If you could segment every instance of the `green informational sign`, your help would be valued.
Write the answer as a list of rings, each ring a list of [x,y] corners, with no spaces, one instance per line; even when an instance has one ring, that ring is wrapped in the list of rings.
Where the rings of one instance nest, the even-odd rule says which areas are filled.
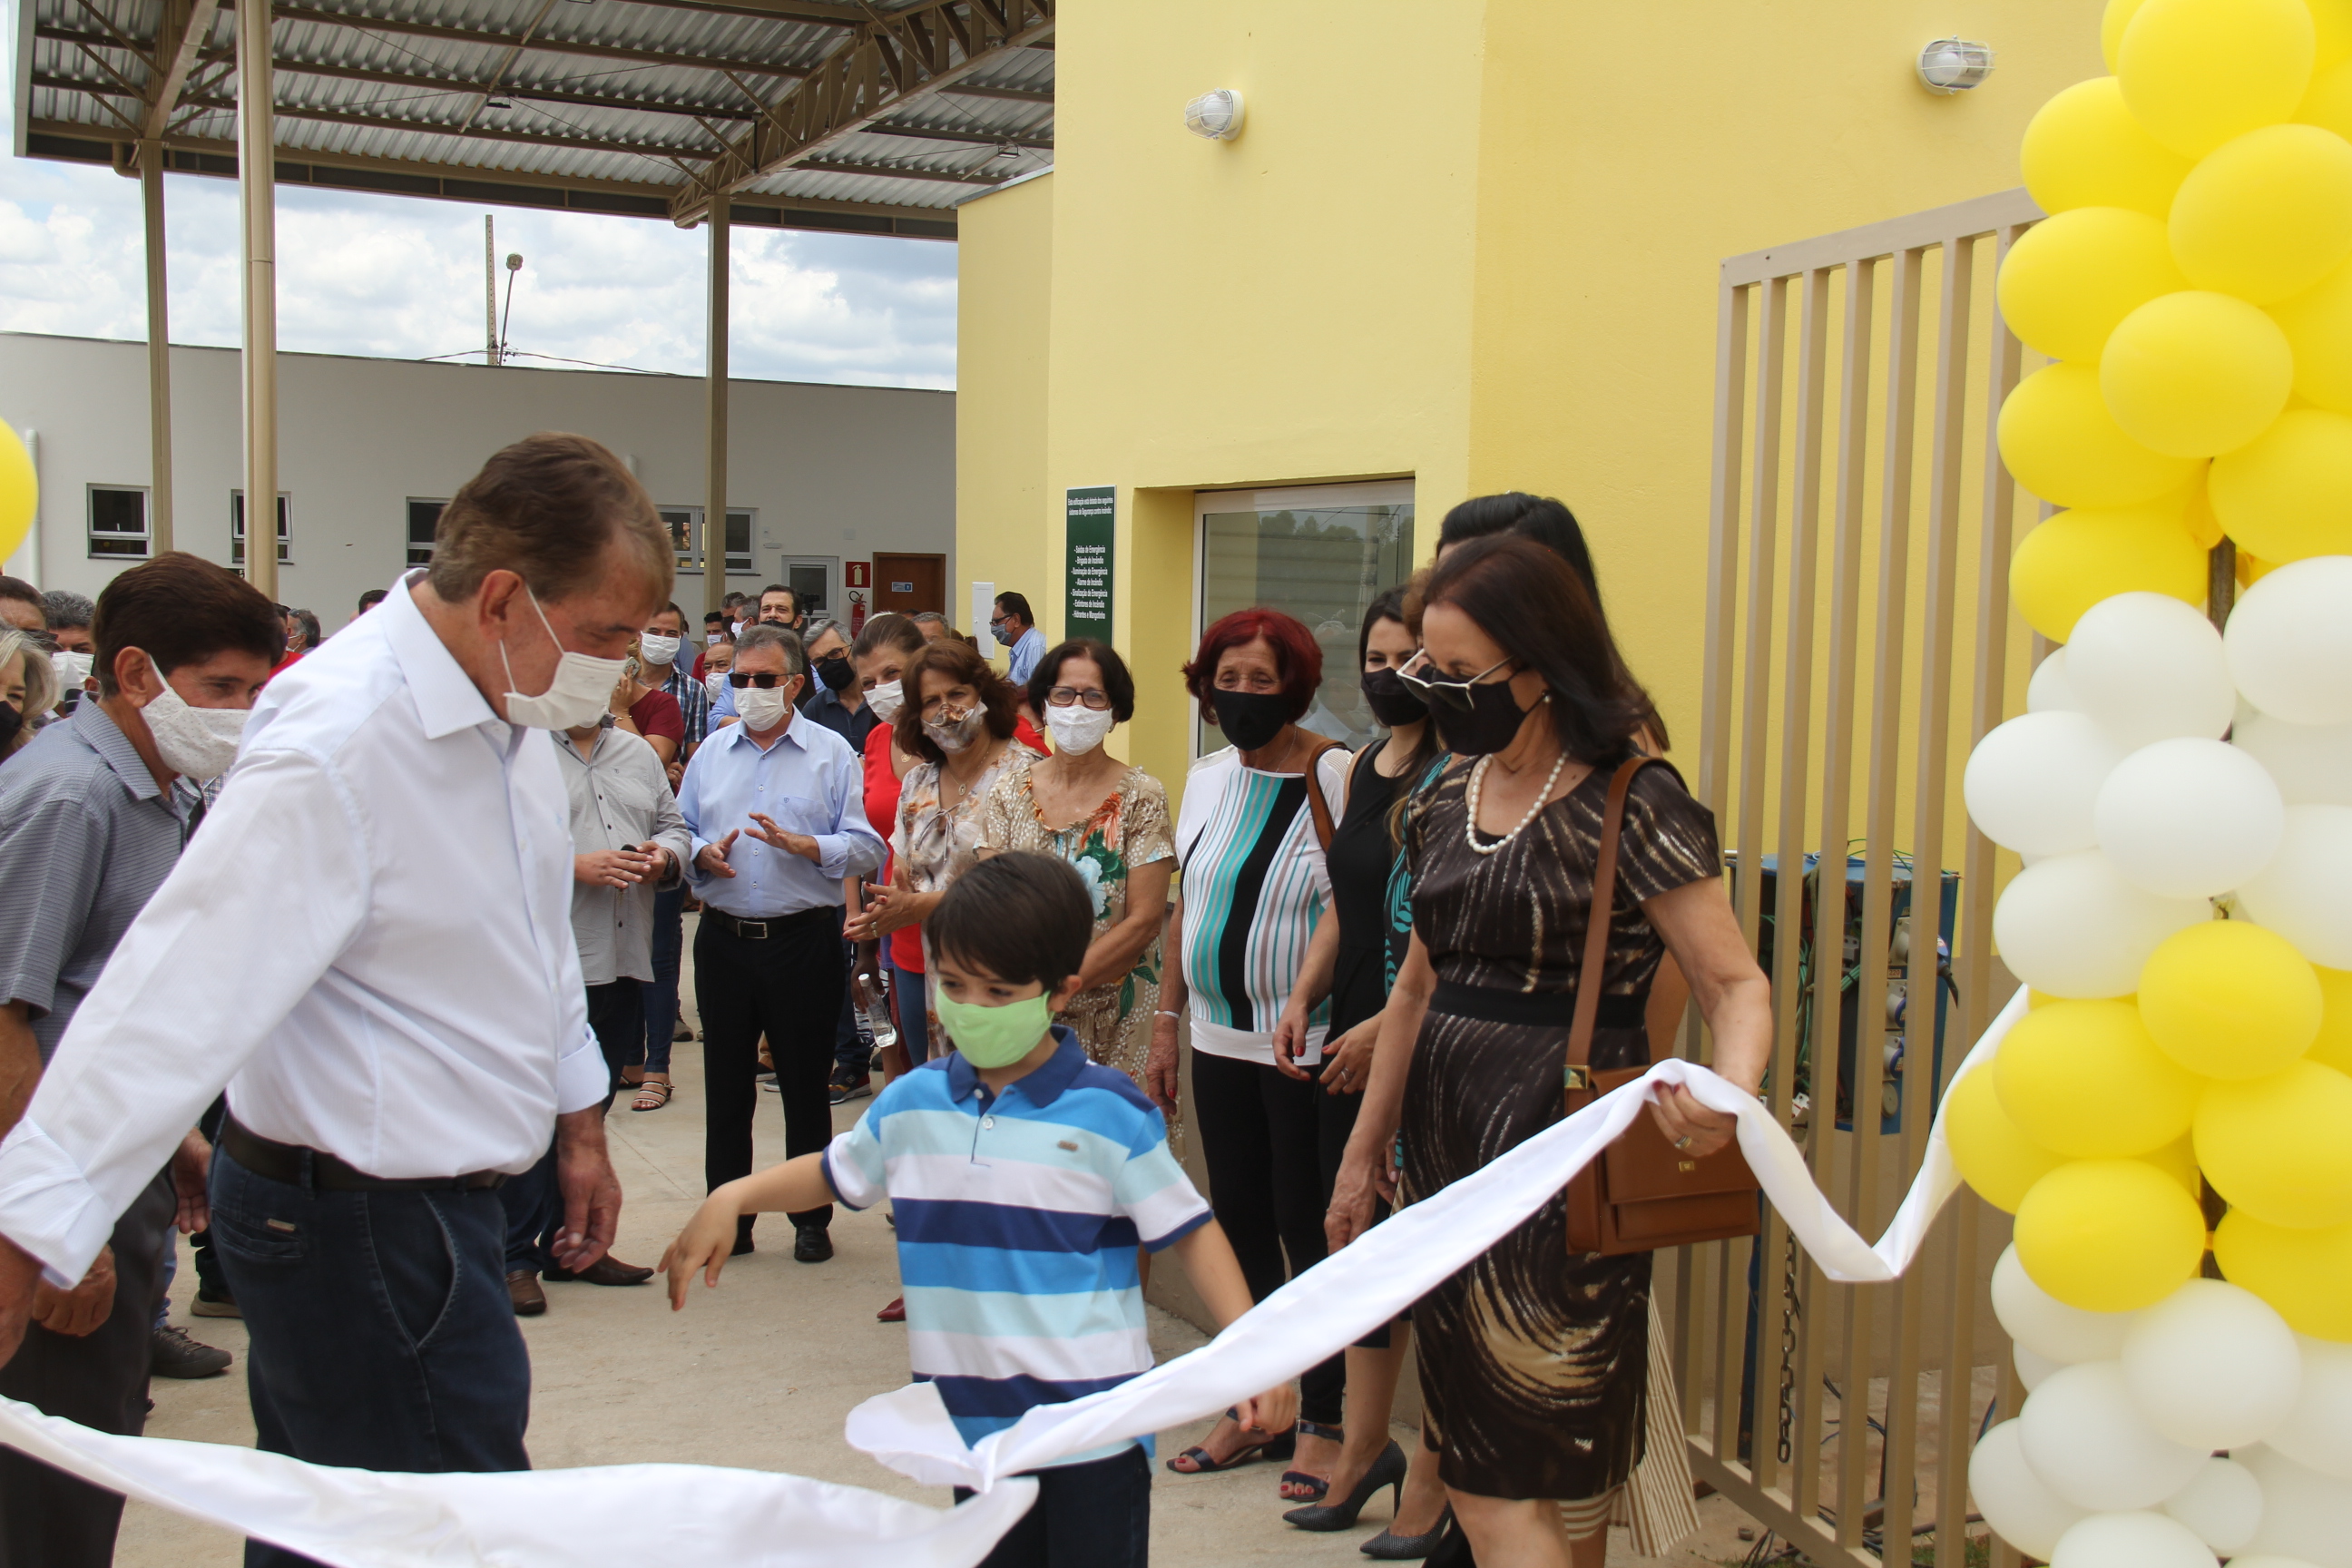
[[[1093,637],[1108,643],[1113,637],[1112,586],[1115,526],[1115,486],[1071,488],[1066,493],[1067,572],[1066,637]]]

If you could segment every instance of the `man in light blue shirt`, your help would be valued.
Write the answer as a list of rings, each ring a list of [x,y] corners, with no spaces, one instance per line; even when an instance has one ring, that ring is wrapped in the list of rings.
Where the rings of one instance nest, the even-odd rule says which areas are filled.
[[[1034,626],[1033,609],[1024,595],[1013,591],[996,595],[990,628],[997,642],[1010,649],[1008,677],[1013,685],[1024,688],[1048,647],[1043,633]]]
[[[695,942],[695,970],[706,1066],[706,1179],[711,1188],[751,1172],[758,1042],[769,1041],[785,1119],[788,1156],[822,1151],[832,1136],[828,1086],[846,976],[842,937],[845,881],[876,874],[886,850],[865,816],[861,762],[839,734],[796,713],[795,702],[806,682],[806,660],[799,638],[784,627],[761,623],[742,633],[728,680],[741,721],[712,730],[681,779],[677,804],[693,840],[692,886],[706,906]],[[796,1259],[820,1263],[832,1256],[829,1205],[794,1215]],[[736,1251],[751,1250],[750,1216],[740,1222]]]

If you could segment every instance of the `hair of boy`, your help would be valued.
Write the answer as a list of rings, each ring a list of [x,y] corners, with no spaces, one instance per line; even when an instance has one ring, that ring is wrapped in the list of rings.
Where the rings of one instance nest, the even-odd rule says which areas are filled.
[[[1081,969],[1094,933],[1092,900],[1079,874],[1061,858],[1018,850],[983,859],[955,879],[926,923],[932,951],[942,960],[983,972],[1010,985],[1038,982],[1049,994]]]

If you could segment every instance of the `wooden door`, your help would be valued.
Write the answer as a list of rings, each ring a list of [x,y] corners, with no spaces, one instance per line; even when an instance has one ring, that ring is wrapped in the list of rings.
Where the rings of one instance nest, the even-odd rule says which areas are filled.
[[[877,553],[873,556],[872,601],[876,613],[947,612],[945,554]]]

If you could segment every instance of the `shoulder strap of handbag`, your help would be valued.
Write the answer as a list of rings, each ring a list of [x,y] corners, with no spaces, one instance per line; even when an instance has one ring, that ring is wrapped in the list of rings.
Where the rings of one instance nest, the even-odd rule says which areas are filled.
[[[1613,921],[1613,895],[1625,804],[1636,774],[1656,758],[1637,755],[1622,763],[1613,774],[1607,798],[1595,867],[1592,895],[1567,1057],[1572,1089],[1578,1070],[1589,1066],[1606,966],[1609,940]]]
[[[1319,846],[1328,854],[1334,836],[1335,828],[1328,800],[1320,785],[1318,763],[1322,755],[1334,749],[1341,749],[1339,742],[1325,738],[1309,754],[1303,768],[1309,807]]]

